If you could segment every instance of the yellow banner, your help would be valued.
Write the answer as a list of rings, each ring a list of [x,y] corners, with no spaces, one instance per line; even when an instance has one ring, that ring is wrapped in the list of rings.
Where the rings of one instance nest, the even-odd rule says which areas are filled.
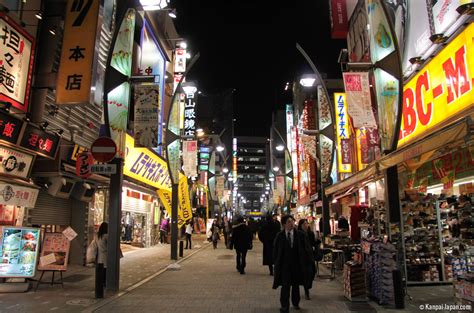
[[[99,6],[100,0],[88,0],[82,1],[72,0],[68,0],[64,30],[64,34],[56,90],[56,103],[61,104],[74,104],[87,103],[90,101],[90,97],[92,70]]]
[[[124,169],[124,175],[144,183],[157,189],[163,190],[171,192],[171,182],[166,161],[160,157],[151,150],[147,148],[140,148],[135,146],[133,137],[127,134],[126,137],[126,151]]]
[[[179,206],[178,207],[178,226],[179,228],[186,224],[192,217],[192,210],[190,202],[190,198],[188,186],[187,177],[180,174],[179,184],[178,189],[179,190],[178,195]],[[172,192],[164,190],[157,190],[157,193],[167,212],[171,217],[172,207]]]
[[[351,157],[352,151],[347,144],[351,134],[351,130],[349,126],[349,119],[347,107],[346,97],[345,93],[334,93],[335,114],[336,118],[336,135],[337,153],[338,173],[352,173],[352,165],[348,161]]]
[[[474,24],[470,24],[466,29],[451,42],[407,83],[404,87],[403,99],[402,122],[398,144],[398,148],[415,140],[428,132],[434,131],[438,127],[443,126],[450,121],[462,115],[463,111],[472,107],[474,102],[473,80],[474,68]]]

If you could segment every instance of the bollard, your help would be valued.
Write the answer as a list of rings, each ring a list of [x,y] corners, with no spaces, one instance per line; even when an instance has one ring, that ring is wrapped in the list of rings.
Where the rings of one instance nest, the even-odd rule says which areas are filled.
[[[179,242],[179,257],[183,257],[184,251],[184,242],[185,241],[181,240]]]
[[[96,263],[95,270],[95,298],[103,298],[104,296],[104,264],[100,263]]]

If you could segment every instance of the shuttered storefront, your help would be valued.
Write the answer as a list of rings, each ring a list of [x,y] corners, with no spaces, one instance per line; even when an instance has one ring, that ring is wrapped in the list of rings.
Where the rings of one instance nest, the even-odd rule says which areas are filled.
[[[71,221],[71,217],[72,201],[74,200],[60,198],[51,196],[47,192],[43,191],[38,195],[35,207],[28,210],[28,223],[31,225],[70,225]]]

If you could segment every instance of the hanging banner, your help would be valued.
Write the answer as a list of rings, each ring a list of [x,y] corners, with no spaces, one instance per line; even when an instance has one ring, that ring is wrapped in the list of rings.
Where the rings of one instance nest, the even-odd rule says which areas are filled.
[[[28,112],[28,108],[32,73],[33,67],[34,53],[35,45],[33,37],[26,32],[21,26],[17,24],[4,13],[0,11],[0,45],[1,49],[0,62],[0,101],[10,103],[16,108],[23,112]]]
[[[89,103],[91,94],[92,67],[94,59],[94,54],[99,7],[100,1],[96,0],[83,1],[69,0],[67,2],[63,41],[59,69],[57,77],[56,94],[56,103],[61,104],[72,104]]]
[[[197,141],[193,140],[189,141],[183,141],[183,170],[186,176],[189,177],[193,177],[197,176]]]
[[[314,136],[302,135],[300,137],[301,142],[302,141],[305,153],[306,153],[312,157],[315,161],[317,159],[316,144],[316,139]]]
[[[192,210],[190,200],[188,181],[187,177],[183,175],[181,175],[179,181],[179,197],[178,195],[179,201],[179,207],[180,217],[183,221],[183,224],[185,224],[192,219]]]
[[[367,127],[377,127],[377,125],[372,108],[370,90],[369,76],[367,72],[345,72],[343,76],[347,100],[347,110],[354,124],[354,128]]]
[[[177,73],[182,73],[186,72],[186,49],[178,48],[175,51],[175,55],[174,72]]]
[[[148,86],[144,85],[137,85],[134,90],[134,132],[135,144],[137,147],[158,148],[158,133],[160,97],[158,85],[152,85]]]
[[[41,262],[38,266],[38,270],[45,270],[66,271],[68,266],[69,253],[70,249],[70,240],[65,236],[61,233],[45,233],[44,236],[42,250],[41,248],[40,260],[45,257],[51,255],[54,257],[51,262]]]
[[[18,150],[3,146],[0,146],[0,174],[5,174],[25,179],[29,177],[30,170],[33,164],[34,156],[29,154],[24,153]]]
[[[192,210],[190,202],[189,187],[187,181],[187,177],[181,174],[179,179],[178,194],[178,226],[179,228],[186,224],[192,217]],[[172,193],[169,191],[158,189],[157,194],[164,206],[170,217],[172,213]]]
[[[91,166],[93,163],[94,165],[94,159],[91,153],[89,152],[83,152],[79,154],[78,155],[76,161],[76,174],[77,176],[85,179],[91,176],[92,175]]]
[[[435,32],[437,34],[442,34],[448,30],[456,21],[460,16],[456,9],[460,6],[464,4],[469,4],[474,2],[473,0],[433,0],[432,3],[433,3],[432,12],[434,24]]]
[[[453,40],[440,52],[404,86],[403,100],[402,121],[398,143],[398,148],[432,132],[448,121],[458,117],[464,116],[464,112],[472,108],[474,93],[473,87],[474,59],[474,24],[470,24],[466,29]]]
[[[346,39],[347,34],[348,30],[348,16],[347,11],[346,0],[331,0],[329,4],[330,4],[331,37],[334,39]]]
[[[30,188],[22,186],[17,185],[9,184],[5,182],[0,182],[0,205],[10,205],[21,206],[29,208],[34,208],[39,192],[38,189]]]
[[[352,163],[346,160],[352,160],[351,155],[347,155],[352,151],[347,147],[351,145],[350,144],[349,140],[351,137],[351,129],[349,123],[348,109],[348,105],[346,101],[346,95],[343,93],[334,93],[335,112],[336,118],[336,129],[337,147],[338,165],[338,169],[339,173],[352,173]],[[355,124],[355,118],[354,121]]]
[[[224,176],[216,176],[216,193],[219,200],[222,200],[224,197],[225,189],[224,191],[225,184],[225,180]]]
[[[365,6],[365,1],[358,1],[358,2],[350,19],[349,32],[347,38],[347,44],[349,56],[349,60],[352,62],[366,62],[370,61],[369,37],[367,27],[368,23],[368,19],[367,12]]]

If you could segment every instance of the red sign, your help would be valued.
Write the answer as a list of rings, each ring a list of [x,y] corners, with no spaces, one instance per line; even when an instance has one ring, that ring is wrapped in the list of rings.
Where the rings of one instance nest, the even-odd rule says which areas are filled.
[[[94,160],[91,153],[89,152],[82,152],[77,155],[76,162],[76,175],[82,178],[87,178],[92,175],[90,167],[94,162]]]
[[[99,162],[105,163],[111,161],[115,156],[117,152],[117,147],[115,143],[111,138],[107,137],[101,137],[94,141],[94,142],[91,147],[91,151],[94,158],[96,160]]]
[[[347,11],[346,0],[330,0],[331,22],[331,37],[334,39],[346,39],[348,31],[348,16]]]

